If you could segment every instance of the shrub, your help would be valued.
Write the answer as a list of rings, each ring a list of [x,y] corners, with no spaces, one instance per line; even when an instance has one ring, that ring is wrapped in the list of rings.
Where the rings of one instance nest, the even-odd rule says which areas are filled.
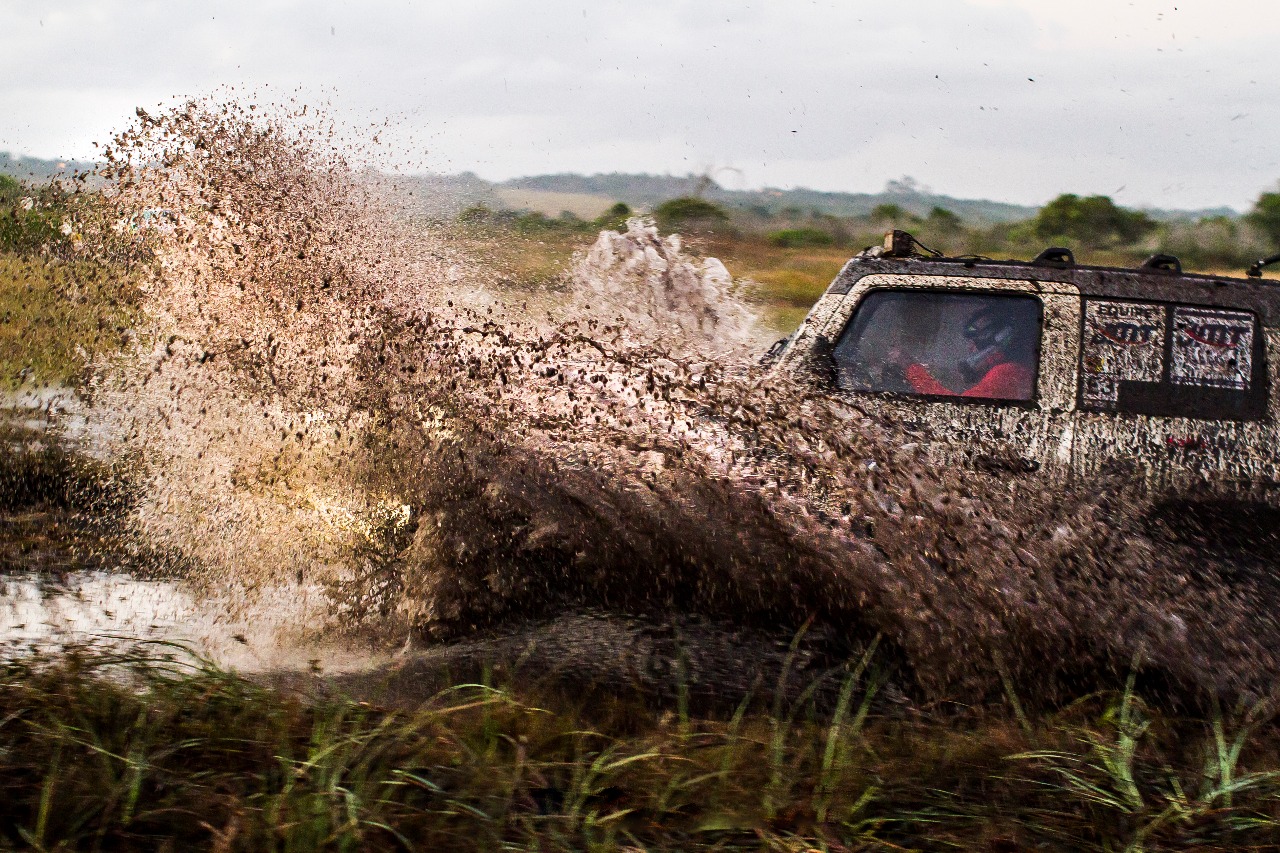
[[[938,206],[934,206],[928,215],[925,224],[935,231],[943,233],[954,233],[963,229],[963,223],[959,216],[953,212]]]
[[[60,229],[66,216],[66,199],[55,186],[34,190],[8,175],[0,174],[0,250],[25,255],[43,252],[53,247],[61,247],[68,241]],[[25,197],[30,197],[27,204],[21,203]]]
[[[627,221],[633,214],[632,208],[625,203],[617,202],[591,224],[598,228],[620,230],[624,229]]]
[[[476,204],[466,209],[459,214],[457,218],[460,223],[467,224],[479,224],[487,222],[493,218],[493,211],[484,204]]]
[[[540,212],[529,212],[520,215],[516,218],[514,224],[517,230],[528,233],[533,232],[554,230],[558,227],[559,223]]]
[[[679,197],[662,203],[654,209],[654,215],[659,224],[665,228],[675,228],[691,224],[706,227],[712,227],[729,222],[729,217],[725,210],[716,204],[697,197]]]
[[[0,206],[7,206],[16,204],[26,192],[23,186],[18,180],[11,176],[0,172]]]
[[[919,222],[919,219],[899,205],[891,203],[885,203],[877,206],[872,210],[870,217],[873,221],[886,222],[896,226],[905,223]]]
[[[1162,228],[1159,250],[1179,257],[1185,267],[1214,270],[1245,266],[1267,250],[1258,244],[1258,236],[1235,219],[1225,216],[1211,216],[1195,222],[1185,221],[1170,222]]]
[[[1248,223],[1258,229],[1274,247],[1280,248],[1280,192],[1269,192],[1260,195],[1252,210],[1245,218]]]
[[[781,247],[824,246],[833,244],[835,238],[830,233],[816,228],[792,228],[773,232],[769,234],[767,239],[771,244]]]
[[[1099,246],[1135,242],[1156,229],[1156,223],[1144,213],[1120,208],[1107,196],[1080,197],[1074,194],[1062,194],[1043,208],[1033,222],[1036,235],[1045,239],[1060,237],[1070,238],[1091,246]]]

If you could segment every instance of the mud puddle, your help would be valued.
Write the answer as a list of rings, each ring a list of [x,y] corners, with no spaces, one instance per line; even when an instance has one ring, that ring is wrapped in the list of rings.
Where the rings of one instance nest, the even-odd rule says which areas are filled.
[[[410,631],[402,641],[345,635],[334,622],[329,590],[293,583],[239,597],[229,588],[196,590],[183,580],[149,577],[145,559],[116,550],[119,541],[103,533],[111,519],[95,519],[83,508],[43,503],[0,512],[0,658],[86,647],[150,653],[193,664],[202,661],[308,694],[338,692],[389,705],[415,706],[457,682],[485,683],[567,693],[585,702],[625,697],[660,707],[730,712],[744,700],[766,708],[780,696],[804,699],[816,708],[831,707],[846,676],[867,648],[827,627],[793,629],[750,626],[674,612],[662,616],[586,610],[569,611],[550,618],[516,619],[439,642]],[[898,711],[910,705],[901,692],[888,684],[877,706]],[[45,441],[57,446],[57,430],[44,432]]]
[[[73,647],[128,650],[140,649],[190,664],[206,662],[217,667],[252,675],[298,672],[333,675],[380,667],[392,658],[360,643],[334,642],[312,632],[307,617],[307,597],[319,601],[319,591],[290,589],[260,598],[253,609],[232,620],[226,616],[230,604],[194,595],[179,582],[142,579],[105,570],[67,573],[55,581],[23,574],[0,574],[0,654],[54,653]]]
[[[0,391],[0,427],[11,432],[18,431],[30,434],[55,436],[57,441],[66,446],[77,446],[82,442],[88,423],[83,402],[73,389],[58,385],[24,385],[10,391]]]

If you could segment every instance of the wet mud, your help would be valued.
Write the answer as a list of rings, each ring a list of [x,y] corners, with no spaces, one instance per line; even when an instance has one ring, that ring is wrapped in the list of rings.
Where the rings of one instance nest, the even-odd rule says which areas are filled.
[[[728,717],[741,708],[823,716],[831,715],[849,679],[862,688],[873,711],[901,717],[925,713],[903,692],[891,671],[874,658],[878,645],[856,645],[829,626],[802,626],[796,633],[683,614],[647,617],[603,611],[568,612],[550,619],[505,625],[466,639],[406,647],[382,665],[333,677],[275,675],[276,684],[311,695],[341,693],[384,705],[417,707],[456,683],[487,684],[501,689],[515,684],[533,695],[555,695],[589,715],[593,707],[609,708],[618,703],[648,706],[658,712],[677,712]]]

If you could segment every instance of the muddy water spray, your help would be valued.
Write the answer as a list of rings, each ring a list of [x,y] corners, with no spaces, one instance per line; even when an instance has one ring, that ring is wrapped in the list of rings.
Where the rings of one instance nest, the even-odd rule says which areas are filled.
[[[1146,538],[1135,520],[1141,500],[1120,493],[1103,500],[924,466],[913,437],[855,407],[825,399],[754,366],[755,317],[719,263],[694,259],[641,223],[602,238],[580,259],[561,309],[516,310],[491,287],[485,269],[404,218],[300,116],[198,103],[160,117],[145,116],[109,150],[111,223],[97,244],[153,258],[145,318],[127,357],[98,369],[93,406],[110,455],[127,463],[139,491],[130,524],[148,546],[179,554],[194,577],[219,587],[264,588],[299,582],[328,588],[334,617],[350,625],[399,626],[435,636],[459,636],[486,625],[575,608],[701,613],[788,626],[816,617],[854,640],[880,632],[921,691],[938,696],[989,692],[1000,670],[1046,688],[1144,661],[1179,686],[1233,691],[1270,689],[1278,635],[1259,590],[1197,582],[1184,572],[1185,554]],[[173,229],[138,229],[127,224],[156,207],[177,215]]]

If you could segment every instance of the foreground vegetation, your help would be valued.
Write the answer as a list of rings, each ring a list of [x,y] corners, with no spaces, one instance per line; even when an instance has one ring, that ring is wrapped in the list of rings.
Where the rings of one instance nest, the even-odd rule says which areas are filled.
[[[1130,688],[1092,696],[1033,721],[1020,712],[942,717],[915,711],[888,716],[872,711],[876,680],[865,659],[851,665],[833,715],[817,718],[804,703],[706,718],[603,698],[482,684],[458,684],[416,708],[389,708],[347,697],[320,698],[266,687],[213,668],[189,669],[160,654],[77,651],[54,660],[25,656],[0,668],[0,844],[38,849],[389,850],[1063,850],[1257,849],[1280,843],[1280,736],[1263,715],[1220,711],[1202,720],[1155,713]]]
[[[17,387],[25,382],[75,385],[87,362],[94,354],[112,352],[121,345],[132,324],[136,303],[117,274],[97,266],[79,262],[56,262],[10,254],[0,254],[0,391]]]

